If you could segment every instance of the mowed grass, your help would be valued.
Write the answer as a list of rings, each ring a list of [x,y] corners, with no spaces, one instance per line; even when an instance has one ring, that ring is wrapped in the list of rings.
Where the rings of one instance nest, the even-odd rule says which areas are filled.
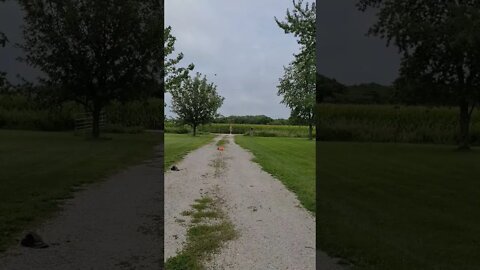
[[[470,152],[455,151],[455,146],[446,146],[393,144],[318,142],[318,186],[317,245],[331,255],[349,259],[357,266],[353,269],[385,269],[394,270],[413,269],[464,270],[479,269],[480,263],[480,181],[480,148]]]
[[[201,135],[193,136],[190,134],[182,134],[164,133],[164,164],[166,169],[171,165],[179,161],[187,154],[191,151],[200,147],[208,143],[213,139],[214,135]]]
[[[70,197],[75,189],[80,185],[100,180],[120,169],[140,162],[153,156],[154,152],[154,146],[161,142],[161,135],[148,133],[132,135],[105,135],[112,140],[89,140],[82,137],[75,137],[72,133],[0,130],[0,251],[5,249],[8,245],[15,244],[15,239],[22,230],[31,228],[50,216],[59,207],[61,200]]]
[[[283,182],[286,187],[294,192],[304,207],[314,213],[316,212],[315,192],[315,141],[310,141],[306,139],[290,138],[258,137],[237,135],[235,140],[240,146],[251,151],[255,157],[254,161],[260,164],[263,169],[276,177]]]

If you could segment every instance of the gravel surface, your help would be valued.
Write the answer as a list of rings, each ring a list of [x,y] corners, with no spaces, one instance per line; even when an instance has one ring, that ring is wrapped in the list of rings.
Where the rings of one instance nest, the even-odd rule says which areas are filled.
[[[163,255],[161,251],[163,247],[162,235],[163,215],[162,201],[163,159],[160,145],[156,157],[152,160],[126,170],[115,175],[100,183],[89,185],[87,189],[77,192],[73,199],[66,201],[63,210],[56,217],[42,225],[36,231],[50,247],[43,249],[33,249],[21,247],[13,247],[4,254],[0,255],[0,269],[17,270],[61,270],[68,269],[75,270],[100,269],[162,269]]]
[[[222,208],[228,215],[240,236],[235,240],[227,242],[218,254],[214,254],[211,260],[207,262],[208,269],[315,269],[316,263],[315,236],[315,218],[301,206],[295,195],[284,187],[282,183],[261,169],[259,165],[251,161],[253,155],[234,143],[233,136],[227,135],[229,139],[224,151],[218,151],[214,142],[189,154],[178,166],[181,170],[177,172],[170,171],[165,174],[165,259],[174,256],[181,249],[184,242],[188,222],[182,223],[175,221],[179,218],[185,219],[180,213],[191,208],[194,200],[208,193],[221,198],[223,202]],[[336,270],[336,261],[325,255],[319,262],[318,269]],[[216,160],[217,166],[212,166]],[[220,135],[215,141],[221,139]]]

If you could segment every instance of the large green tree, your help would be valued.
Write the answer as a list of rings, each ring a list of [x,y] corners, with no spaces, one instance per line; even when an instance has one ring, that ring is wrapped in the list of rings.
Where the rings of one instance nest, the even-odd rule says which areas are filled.
[[[402,54],[400,77],[396,84],[408,89],[416,91],[421,98],[428,98],[433,100],[439,97],[442,101],[449,100],[459,106],[459,149],[466,149],[470,148],[470,129],[472,113],[480,101],[480,1],[461,0],[443,1],[435,1],[419,0],[415,1],[393,0],[359,0],[358,5],[359,9],[363,11],[372,8],[378,10],[378,19],[368,33],[387,39],[387,45],[394,44]]]
[[[280,79],[280,83],[278,86],[278,95],[282,95],[282,102],[291,108],[291,119],[295,119],[295,122],[301,124],[305,124],[309,126],[309,139],[313,139],[313,127],[315,120],[314,116],[315,114],[315,103],[316,85],[315,76],[316,74],[315,69],[315,65],[309,65],[310,69],[307,69],[292,62],[289,66],[284,67],[284,76]]]
[[[217,111],[221,106],[223,104],[224,98],[219,95],[216,90],[216,85],[208,82],[206,77],[197,72],[193,78],[189,76],[181,82],[180,86],[172,89],[170,92],[172,96],[172,102],[171,106],[172,112],[174,112],[182,123],[190,125],[193,130],[193,136],[195,136],[198,125],[206,124],[214,120],[217,115],[218,117]]]
[[[39,69],[48,76],[41,82],[51,90],[51,95],[58,103],[67,100],[74,100],[82,104],[93,116],[92,133],[93,137],[100,137],[99,121],[102,109],[114,100],[126,100],[155,94],[164,95],[161,89],[163,82],[163,63],[164,59],[163,48],[164,29],[163,20],[163,1],[109,0],[105,1],[83,0],[19,0],[25,13],[24,42],[21,47],[26,51],[26,62]]]
[[[301,0],[297,1],[293,0],[293,10],[287,10],[286,16],[283,22],[275,18],[276,24],[288,34],[292,34],[297,38],[297,42],[300,46],[300,52],[294,55],[296,59],[284,68],[284,74],[280,81],[278,88],[278,95],[283,97],[282,102],[288,106],[291,110],[291,117],[309,125],[309,139],[312,139],[312,131],[315,120],[314,116],[315,108],[316,76],[315,58],[316,56],[315,46],[316,42],[315,37],[316,7],[315,3],[304,2]]]

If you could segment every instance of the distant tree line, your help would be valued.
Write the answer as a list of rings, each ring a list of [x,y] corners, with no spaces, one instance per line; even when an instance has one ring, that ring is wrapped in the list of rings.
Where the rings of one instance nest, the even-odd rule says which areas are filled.
[[[238,124],[247,124],[270,125],[291,125],[295,123],[289,119],[274,119],[265,115],[246,115],[242,116],[234,115],[229,116],[220,116],[214,119],[212,123]]]
[[[392,104],[403,103],[405,100],[399,95],[394,86],[383,85],[376,83],[365,83],[350,85],[345,85],[334,79],[318,74],[317,77],[317,86],[321,92],[318,94],[322,96],[321,102],[339,104]]]

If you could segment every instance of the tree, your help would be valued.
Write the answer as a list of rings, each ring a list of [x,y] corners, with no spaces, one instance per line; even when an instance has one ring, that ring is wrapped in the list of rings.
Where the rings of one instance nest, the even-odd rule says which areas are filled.
[[[284,68],[284,76],[280,79],[280,83],[278,86],[278,95],[284,96],[281,102],[291,108],[291,115],[290,119],[295,119],[295,122],[301,124],[307,124],[309,127],[309,139],[313,139],[313,127],[315,119],[314,117],[315,113],[315,105],[316,83],[315,79],[316,73],[314,64],[310,66],[310,70],[304,68],[300,68],[293,62],[288,66]]]
[[[224,98],[217,94],[216,87],[213,83],[208,83],[206,76],[201,77],[201,74],[197,72],[194,78],[188,77],[184,80],[182,82],[180,86],[171,90],[172,99],[172,103],[171,107],[173,112],[176,113],[182,123],[190,125],[193,129],[193,136],[195,136],[197,127],[202,124],[206,124],[212,121],[217,115],[217,111],[221,106],[223,104]]]
[[[95,139],[100,135],[99,122],[102,109],[113,100],[125,101],[144,96],[162,93],[163,76],[163,37],[164,33],[162,1],[145,1],[121,0],[98,1],[90,0],[79,1],[71,0],[21,0],[20,3],[25,13],[25,22],[24,33],[25,43],[21,45],[26,53],[25,61],[41,70],[48,76],[40,81],[51,90],[51,95],[57,102],[73,100],[83,105],[87,111],[93,113],[92,134]]]
[[[280,81],[278,88],[278,95],[284,96],[282,102],[291,108],[291,114],[292,118],[297,119],[305,124],[309,124],[309,139],[312,139],[312,131],[315,119],[314,116],[316,83],[315,52],[315,43],[316,45],[315,35],[316,7],[315,3],[305,3],[304,5],[302,0],[297,1],[293,0],[294,11],[287,10],[285,21],[280,21],[275,17],[277,25],[284,30],[286,34],[292,34],[297,38],[297,42],[300,46],[300,53],[294,54],[295,60],[286,67],[284,67],[284,74]]]
[[[4,90],[2,89],[7,89],[9,85],[7,80],[6,77],[6,73],[0,71],[0,91]],[[0,47],[5,47],[5,46],[8,41],[7,37],[4,33],[0,31]],[[4,2],[4,0],[0,0],[0,2]]]
[[[189,71],[194,69],[193,63],[189,64],[186,68],[182,67],[177,67],[177,65],[184,57],[183,53],[180,53],[176,56],[172,58],[168,57],[173,53],[175,49],[174,45],[175,45],[176,38],[171,33],[172,29],[171,26],[164,28],[164,42],[165,58],[164,63],[165,67],[165,91],[169,91],[171,89],[179,86],[183,79],[187,78]]]
[[[275,16],[275,21],[280,28],[284,30],[286,34],[293,34],[297,39],[297,43],[301,46],[299,54],[295,54],[295,63],[303,65],[315,65],[315,48],[316,40],[315,36],[316,28],[315,24],[316,20],[316,4],[307,2],[304,6],[303,0],[293,1],[294,11],[287,9],[285,21],[279,21]]]
[[[387,46],[393,42],[402,54],[400,77],[396,84],[414,91],[422,98],[435,99],[439,96],[443,101],[451,99],[459,108],[459,149],[470,149],[470,127],[472,113],[480,101],[480,1],[465,1],[461,0],[449,1],[432,1],[422,0],[414,1],[392,0],[360,0],[357,7],[363,11],[372,8],[378,9],[378,21],[369,29],[369,34],[379,36],[387,40]]]

